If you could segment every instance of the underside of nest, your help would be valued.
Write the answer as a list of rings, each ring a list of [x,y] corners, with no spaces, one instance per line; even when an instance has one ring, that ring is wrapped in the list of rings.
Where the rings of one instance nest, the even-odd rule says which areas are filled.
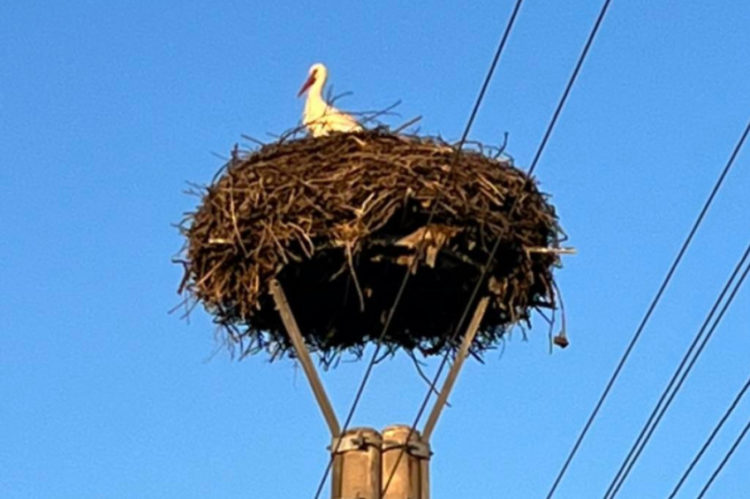
[[[496,239],[500,238],[499,250],[489,267],[479,295],[493,297],[471,349],[476,356],[497,345],[513,324],[528,324],[532,309],[554,309],[557,303],[552,271],[560,262],[558,249],[563,236],[553,207],[532,180],[505,160],[490,157],[485,149],[463,150],[454,164],[454,148],[440,139],[392,134],[383,128],[363,132],[279,141],[245,153],[236,152],[211,185],[202,189],[200,206],[180,225],[187,242],[181,262],[186,270],[180,290],[190,299],[200,301],[225,332],[230,344],[239,347],[243,355],[268,350],[273,358],[294,353],[268,290],[272,278],[282,283],[309,349],[328,364],[346,350],[360,356],[365,345],[379,337],[406,271],[412,269],[410,279],[382,343],[388,353],[400,348],[428,355],[456,349],[448,340],[458,322]],[[426,225],[433,207],[433,220]]]

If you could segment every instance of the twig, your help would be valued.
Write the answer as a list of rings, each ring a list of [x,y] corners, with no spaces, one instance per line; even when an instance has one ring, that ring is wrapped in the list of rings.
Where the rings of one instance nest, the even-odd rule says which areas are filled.
[[[393,130],[392,129],[392,133],[397,134],[406,128],[421,120],[422,116],[420,115],[408,121],[402,125]]]

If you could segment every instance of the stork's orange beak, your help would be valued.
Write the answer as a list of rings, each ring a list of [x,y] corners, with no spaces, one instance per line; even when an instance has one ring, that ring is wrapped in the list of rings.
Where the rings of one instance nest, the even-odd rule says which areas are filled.
[[[298,93],[298,97],[304,94],[307,89],[315,82],[316,78],[315,74],[311,74],[307,80],[303,85],[299,91]]]

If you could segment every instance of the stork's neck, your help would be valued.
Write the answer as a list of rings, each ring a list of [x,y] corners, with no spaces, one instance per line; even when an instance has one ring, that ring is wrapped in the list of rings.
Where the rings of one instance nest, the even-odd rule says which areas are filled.
[[[308,91],[308,95],[305,108],[310,110],[325,107],[326,104],[323,98],[323,88],[325,84],[325,78],[320,78],[313,82]]]

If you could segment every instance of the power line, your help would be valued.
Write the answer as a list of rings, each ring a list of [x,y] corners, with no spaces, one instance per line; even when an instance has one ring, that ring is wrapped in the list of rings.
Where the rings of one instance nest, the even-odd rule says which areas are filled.
[[[636,440],[605,493],[605,497],[614,497],[621,487],[677,393],[720,322],[741,286],[750,269],[750,262],[746,267],[707,333],[703,335],[727,292],[750,254],[750,243],[738,262],[695,337],[690,347],[684,356],[673,376]],[[693,350],[701,339],[700,345],[694,356],[690,358]],[[690,360],[685,370],[681,372],[689,358]]]
[[[550,499],[560,482],[592,424],[618,376],[663,294],[707,212],[724,180],[731,168],[750,130],[750,123],[749,121],[742,135],[719,177],[715,183],[710,194],[676,256],[657,292],[618,363],[604,390],[562,466],[547,496]]]
[[[530,180],[533,173],[544,150],[581,68],[612,0],[605,0],[565,88],[526,174],[526,179],[521,187],[522,190]],[[502,231],[495,240],[494,244],[457,325],[450,338],[451,343],[458,336],[490,266],[494,259],[502,239]],[[436,373],[428,391],[420,406],[417,414],[405,441],[408,442],[416,428],[422,416],[432,394],[432,389],[436,384],[448,360],[450,351],[446,351]],[[406,445],[401,450],[394,464],[381,494],[382,496],[390,484],[396,469],[406,450]],[[509,209],[509,219],[511,219],[519,197],[516,195]]]
[[[724,312],[728,307],[747,273],[747,269],[733,291],[718,317],[704,338],[703,335],[707,327],[750,253],[750,243],[736,266],[716,300],[689,348],[683,357],[678,367],[642,429],[605,493],[605,497],[612,496],[618,491],[645,446],[689,373],[692,367],[716,328]],[[703,340],[687,368],[683,373],[682,371],[694,349],[703,337]]]
[[[477,114],[480,106],[505,46],[523,0],[516,0],[514,8],[508,21],[476,100],[460,140],[455,150],[450,166],[450,173],[453,171]],[[412,267],[418,259],[414,258],[408,267],[397,291],[394,302],[387,316],[383,329],[376,342],[376,347],[371,357],[341,431],[341,436],[347,430],[373,368],[384,338],[389,328],[397,307],[400,302],[412,271]],[[319,498],[331,469],[334,457],[341,443],[341,438],[339,438],[332,452],[323,476],[316,491],[315,499]],[[428,216],[425,226],[429,226],[435,216],[442,194],[442,190],[438,192]],[[425,239],[427,231],[423,232],[421,243]]]
[[[670,494],[669,499],[674,498],[686,479],[711,443],[716,435],[720,430],[725,422],[734,410],[750,386],[750,379],[749,377],[746,383],[737,395],[732,403],[714,428],[705,442],[691,462]]]
[[[708,481],[704,486],[699,495],[698,494],[698,499],[702,498],[710,487],[715,479],[722,470],[725,465],[728,461],[750,428],[750,422],[749,420],[744,428],[724,457],[719,465],[714,471]]]

